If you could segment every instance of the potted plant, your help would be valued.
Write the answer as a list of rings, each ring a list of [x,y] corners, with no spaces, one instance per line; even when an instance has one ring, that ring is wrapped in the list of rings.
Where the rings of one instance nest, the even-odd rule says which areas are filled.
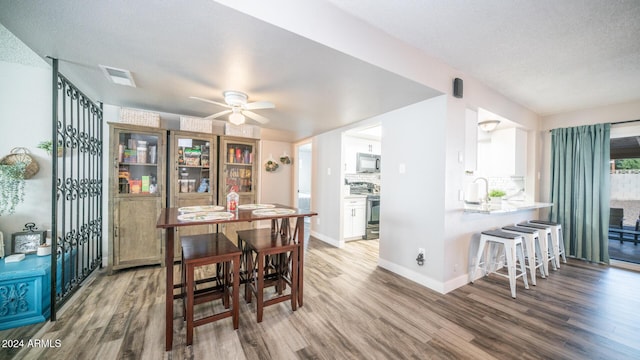
[[[0,215],[11,214],[15,211],[15,207],[24,200],[24,193],[25,181],[24,176],[26,163],[16,163],[14,164],[0,164]]]
[[[502,190],[498,189],[494,189],[489,192],[489,194],[490,202],[494,204],[500,204],[502,199],[506,194],[507,193]]]
[[[48,141],[43,141],[38,144],[37,147],[46,151],[48,155],[51,155],[53,148],[52,141],[50,140],[46,140]],[[58,145],[57,152],[57,156],[61,158],[63,150],[61,142],[59,142]]]

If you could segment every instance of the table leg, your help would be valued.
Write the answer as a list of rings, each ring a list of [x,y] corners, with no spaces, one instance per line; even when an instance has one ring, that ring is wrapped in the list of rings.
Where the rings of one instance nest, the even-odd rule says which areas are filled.
[[[298,242],[299,246],[298,253],[298,284],[297,288],[298,296],[298,307],[303,307],[303,280],[304,258],[305,247],[304,244],[305,239],[304,230],[304,217],[298,217],[296,222]]]
[[[165,333],[166,343],[165,350],[169,352],[172,348],[173,332],[173,282],[173,266],[174,244],[174,239],[175,227],[170,227],[166,229],[165,246],[165,257],[166,279],[166,295],[165,300],[166,304],[165,313],[165,320],[166,324],[165,329]]]

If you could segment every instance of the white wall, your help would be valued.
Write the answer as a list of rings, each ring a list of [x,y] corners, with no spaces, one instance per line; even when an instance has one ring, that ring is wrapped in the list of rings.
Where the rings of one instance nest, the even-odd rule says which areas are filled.
[[[312,210],[320,214],[311,219],[311,235],[334,246],[340,246],[341,232],[341,190],[342,178],[341,174],[342,156],[341,144],[342,132],[338,129],[314,137],[312,141],[312,184],[311,188]]]
[[[38,143],[52,138],[51,110],[51,70],[46,67],[30,66],[0,61],[0,119],[0,158],[9,154],[14,147],[25,147],[31,152],[31,156],[38,162],[40,168],[38,173],[30,179],[26,180],[24,202],[18,205],[14,214],[0,216],[0,231],[4,233],[5,249],[5,254],[10,254],[11,234],[22,230],[25,223],[34,222],[40,231],[50,229],[51,221],[51,158],[42,150],[37,148]]]
[[[276,203],[291,206],[293,205],[292,193],[293,181],[293,168],[296,160],[293,156],[293,145],[287,142],[263,140],[261,141],[260,158],[261,162],[259,163],[260,173],[260,183],[259,188],[260,194],[259,203]],[[266,172],[264,164],[271,158],[279,164],[279,168],[274,172]],[[279,159],[285,152],[293,160],[291,164],[282,164]]]
[[[443,135],[446,130],[446,96],[428,100],[375,117],[382,123],[382,152],[384,156],[381,174],[381,193],[379,265],[431,288],[438,288],[442,280],[444,254],[445,214],[444,202],[445,192],[445,159],[442,155],[446,145],[446,139]],[[416,260],[418,248],[426,248],[424,267],[418,266]]]

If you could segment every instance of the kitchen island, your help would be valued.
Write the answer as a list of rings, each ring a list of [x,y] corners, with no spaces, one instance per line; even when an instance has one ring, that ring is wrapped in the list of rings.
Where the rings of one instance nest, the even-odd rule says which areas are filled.
[[[500,214],[544,208],[552,207],[553,203],[534,202],[512,201],[503,201],[499,204],[486,203],[480,204],[465,204],[463,211],[466,213],[477,213],[491,215],[496,214]]]

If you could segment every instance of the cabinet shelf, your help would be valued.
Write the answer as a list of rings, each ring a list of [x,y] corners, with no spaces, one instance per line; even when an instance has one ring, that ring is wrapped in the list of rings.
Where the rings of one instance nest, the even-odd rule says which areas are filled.
[[[122,166],[151,166],[155,167],[159,164],[153,163],[132,163],[120,162],[119,165]]]
[[[200,169],[207,170],[211,168],[208,166],[202,166],[184,165],[176,165],[180,168],[185,168]]]
[[[226,162],[223,164],[231,166],[240,166],[251,167],[254,165],[251,163],[230,163]]]

